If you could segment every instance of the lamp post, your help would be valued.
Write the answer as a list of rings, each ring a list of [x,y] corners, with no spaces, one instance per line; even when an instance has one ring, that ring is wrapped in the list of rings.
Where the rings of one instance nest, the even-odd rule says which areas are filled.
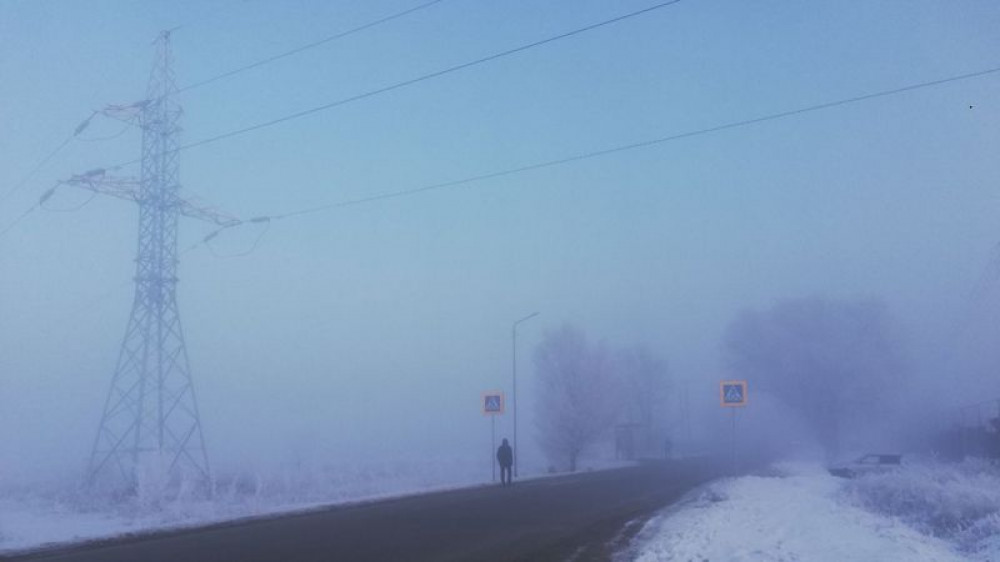
[[[513,434],[514,444],[514,461],[513,472],[514,477],[518,477],[518,469],[519,453],[517,437],[518,422],[517,421],[517,329],[518,325],[539,315],[539,312],[535,312],[514,322],[512,326],[512,352],[513,404],[513,416],[514,430]]]

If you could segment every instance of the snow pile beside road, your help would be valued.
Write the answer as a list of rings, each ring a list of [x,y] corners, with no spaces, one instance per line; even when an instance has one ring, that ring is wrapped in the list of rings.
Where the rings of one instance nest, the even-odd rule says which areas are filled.
[[[923,534],[897,519],[873,512],[847,501],[841,480],[830,476],[818,465],[782,464],[769,476],[750,476],[713,483],[647,523],[636,539],[635,558],[643,562],[666,561],[775,561],[806,560],[818,562],[872,561],[957,561],[964,560],[946,540]]]

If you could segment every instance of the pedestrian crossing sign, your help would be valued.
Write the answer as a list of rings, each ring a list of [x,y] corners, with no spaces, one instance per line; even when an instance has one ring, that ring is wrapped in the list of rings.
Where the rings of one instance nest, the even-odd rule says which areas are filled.
[[[499,415],[504,413],[505,403],[504,396],[501,391],[492,391],[483,393],[482,400],[482,410],[484,415]]]
[[[747,405],[747,381],[743,380],[720,381],[720,398],[721,406],[726,407],[739,407]]]

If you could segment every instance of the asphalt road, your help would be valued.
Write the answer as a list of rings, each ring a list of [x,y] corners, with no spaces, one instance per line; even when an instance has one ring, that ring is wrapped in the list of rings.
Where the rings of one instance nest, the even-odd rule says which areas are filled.
[[[302,514],[159,533],[22,556],[14,559],[72,562],[238,561],[242,562],[271,561],[424,561],[605,560],[632,535],[649,515],[716,475],[706,461],[649,462],[636,467],[524,481],[510,487],[488,486],[326,509]]]

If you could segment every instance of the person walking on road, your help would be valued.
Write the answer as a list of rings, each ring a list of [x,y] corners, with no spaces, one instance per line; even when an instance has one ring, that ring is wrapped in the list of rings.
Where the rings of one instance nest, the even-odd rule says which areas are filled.
[[[503,438],[501,446],[497,449],[496,457],[501,469],[501,482],[504,487],[512,483],[511,470],[513,463],[513,451],[506,438]]]

